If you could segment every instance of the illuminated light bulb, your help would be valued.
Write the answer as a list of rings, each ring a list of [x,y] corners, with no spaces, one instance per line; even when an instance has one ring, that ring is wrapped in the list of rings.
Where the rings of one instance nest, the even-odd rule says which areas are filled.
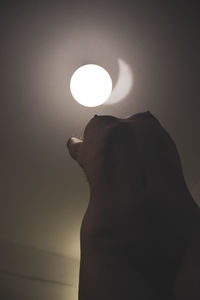
[[[93,64],[89,64],[81,67],[76,70],[72,76],[70,83],[70,88],[72,95],[76,101],[82,105],[89,107],[93,107],[98,106],[104,103],[109,97],[112,91],[112,80],[108,72],[103,68],[97,65]]]

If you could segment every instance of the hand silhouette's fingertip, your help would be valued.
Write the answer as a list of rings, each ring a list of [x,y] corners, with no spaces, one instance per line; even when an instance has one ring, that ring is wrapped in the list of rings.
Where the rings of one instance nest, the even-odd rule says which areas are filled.
[[[67,144],[68,149],[71,141],[71,138],[69,138],[66,144]]]

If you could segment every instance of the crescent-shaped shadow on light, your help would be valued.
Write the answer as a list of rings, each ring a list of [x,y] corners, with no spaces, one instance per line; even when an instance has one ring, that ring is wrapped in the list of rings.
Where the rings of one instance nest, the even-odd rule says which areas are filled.
[[[121,101],[130,93],[131,89],[133,86],[134,81],[132,72],[129,65],[123,60],[122,59],[118,59],[119,69],[119,76],[115,86],[112,91],[110,96],[106,102],[105,101],[104,105],[112,105]]]

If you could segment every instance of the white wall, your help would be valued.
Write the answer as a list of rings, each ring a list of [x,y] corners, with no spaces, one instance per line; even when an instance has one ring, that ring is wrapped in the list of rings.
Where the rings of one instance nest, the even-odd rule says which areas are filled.
[[[42,250],[3,240],[0,240],[0,299],[5,300],[78,300],[78,285],[79,265],[79,261],[77,260],[47,252]]]

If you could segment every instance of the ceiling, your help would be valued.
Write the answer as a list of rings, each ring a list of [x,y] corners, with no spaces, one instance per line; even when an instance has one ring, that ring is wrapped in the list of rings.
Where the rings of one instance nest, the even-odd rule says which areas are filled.
[[[200,91],[199,87],[200,69],[199,10],[195,1],[190,1],[187,6],[180,1],[87,1],[38,1],[17,2],[11,6],[5,4],[1,11],[1,123],[1,175],[2,189],[0,219],[0,237],[60,254],[76,258],[80,258],[79,235],[81,221],[89,200],[89,189],[82,171],[70,157],[66,148],[66,140],[73,134],[82,135],[85,126],[94,114],[108,114],[123,118],[138,112],[149,110],[159,119],[175,140],[181,156],[186,181],[191,191],[195,193],[195,200],[200,202],[200,144],[199,135],[200,121],[199,116],[200,106],[199,101]],[[128,64],[135,79],[129,95],[116,104],[89,108],[80,105],[72,98],[69,88],[70,79],[74,71],[83,64],[94,63],[103,66],[110,74],[115,86],[119,75],[118,58]]]

